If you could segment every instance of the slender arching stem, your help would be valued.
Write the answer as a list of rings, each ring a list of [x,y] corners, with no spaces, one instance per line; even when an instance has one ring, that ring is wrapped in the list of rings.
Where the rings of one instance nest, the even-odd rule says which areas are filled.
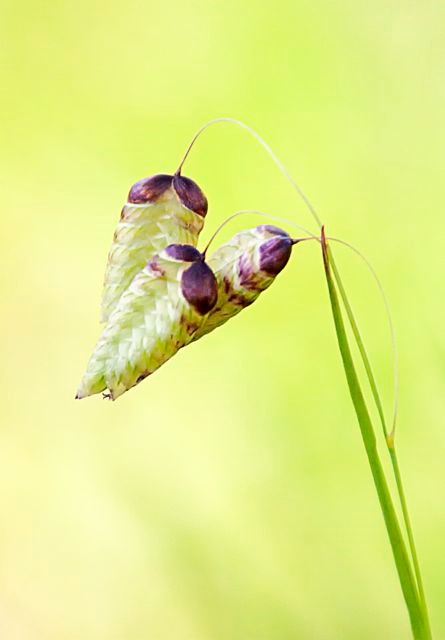
[[[228,123],[233,124],[248,132],[266,151],[276,165],[303,201],[320,228],[322,223],[315,209],[315,208],[282,162],[269,145],[253,128],[241,121],[230,117],[221,117],[208,122],[200,128],[191,141],[182,159],[176,172],[177,175],[180,175],[183,166],[188,156],[196,141],[207,128],[219,123]]]

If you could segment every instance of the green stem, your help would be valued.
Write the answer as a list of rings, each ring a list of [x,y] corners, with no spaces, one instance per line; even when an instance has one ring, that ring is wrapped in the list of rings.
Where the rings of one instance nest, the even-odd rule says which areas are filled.
[[[328,252],[324,235],[322,230],[322,241],[323,257],[330,300],[339,347],[352,401],[356,412],[362,437],[380,504],[391,546],[402,591],[408,609],[414,640],[430,640],[430,635],[424,621],[423,609],[420,604],[416,583],[387,483],[377,449],[374,431],[354,365],[346,333],[343,319],[335,285],[331,273]]]
[[[406,529],[415,572],[420,600],[423,612],[425,626],[428,634],[427,637],[431,638],[432,636],[427,605],[416,547],[404,490],[400,470],[396,451],[394,447],[394,441],[392,441],[392,446],[388,440],[388,447],[400,500],[404,520]]]
[[[423,611],[425,625],[430,637],[431,633],[428,611],[421,572],[410,518],[394,441],[394,429],[390,434],[388,431],[381,400],[377,385],[365,346],[359,329],[331,251],[327,248],[329,263],[335,278],[348,318],[354,336],[363,362],[373,397],[381,422],[385,440],[389,453],[398,493],[409,544],[420,600]]]
[[[388,435],[386,425],[383,408],[374,375],[372,369],[363,341],[356,321],[338,270],[331,251],[328,247],[329,263],[335,278],[351,327],[364,365],[373,396],[379,415],[382,424],[384,435],[386,440]]]

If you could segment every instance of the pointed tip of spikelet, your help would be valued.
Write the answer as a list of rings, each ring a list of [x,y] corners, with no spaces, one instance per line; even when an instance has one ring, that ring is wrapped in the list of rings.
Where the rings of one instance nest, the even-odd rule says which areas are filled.
[[[104,375],[88,375],[88,371],[83,377],[76,393],[75,399],[82,399],[92,395],[94,395],[104,391],[107,389],[104,379]]]

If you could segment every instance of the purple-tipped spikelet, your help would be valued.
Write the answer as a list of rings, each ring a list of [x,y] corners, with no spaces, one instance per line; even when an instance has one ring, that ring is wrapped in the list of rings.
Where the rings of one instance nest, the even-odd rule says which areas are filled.
[[[91,357],[76,396],[80,399],[106,390],[110,399],[115,399],[155,371],[181,348],[190,342],[217,301],[217,283],[213,273],[198,250],[190,245],[172,244],[151,259],[137,275],[119,300]]]
[[[130,190],[127,204],[123,207],[120,220],[116,229],[106,268],[102,301],[102,321],[107,321],[122,295],[137,274],[154,255],[161,252],[168,244],[178,243],[196,246],[200,232],[203,227],[208,205],[206,197],[196,183],[190,179],[179,175],[168,175],[160,174],[138,181]]]
[[[253,229],[241,232],[236,235],[227,243],[218,248],[207,261],[214,273],[218,284],[218,298],[216,304],[204,322],[192,338],[196,340],[222,325],[256,300],[262,291],[268,288],[287,263],[291,255],[292,247],[295,243],[285,231],[270,225],[262,225]]]

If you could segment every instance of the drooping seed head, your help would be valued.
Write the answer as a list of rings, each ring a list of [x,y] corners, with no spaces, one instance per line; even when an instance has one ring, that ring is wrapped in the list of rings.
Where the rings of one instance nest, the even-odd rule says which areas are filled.
[[[252,229],[246,230],[237,234],[227,243],[215,251],[208,259],[210,267],[215,274],[218,286],[218,298],[215,306],[210,312],[203,324],[194,335],[193,340],[197,339],[219,327],[255,301],[261,293],[273,283],[277,274],[283,270],[289,259],[294,242],[285,231],[270,225],[262,225]]]
[[[170,245],[152,257],[138,273],[120,298],[93,352],[77,393],[77,398],[83,398],[106,390],[110,398],[115,399],[153,373],[191,340],[217,301],[217,285],[215,276],[210,268],[204,261],[204,256],[192,245],[178,243]]]
[[[189,178],[177,175],[158,174],[141,180],[135,183],[130,190],[128,197],[128,202],[134,204],[155,203],[163,197],[169,189],[173,190],[179,200],[185,207],[203,217],[207,215],[208,204],[207,199],[197,184]]]
[[[102,320],[107,321],[121,296],[130,285],[134,278],[144,267],[151,258],[162,253],[166,246],[173,243],[182,243],[196,246],[199,235],[203,227],[207,210],[207,200],[198,186],[191,179],[176,175],[159,174],[139,181],[131,188],[127,202],[124,206],[114,235],[106,269],[102,302]]]

